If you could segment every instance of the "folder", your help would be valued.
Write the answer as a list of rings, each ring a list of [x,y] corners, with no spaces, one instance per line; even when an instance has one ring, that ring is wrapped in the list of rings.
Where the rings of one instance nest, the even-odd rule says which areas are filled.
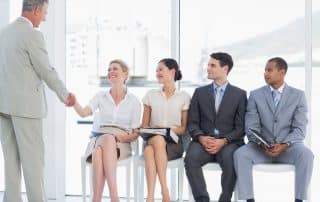
[[[142,138],[146,141],[151,137],[155,136],[156,135],[161,135],[165,137],[166,141],[176,143],[178,143],[179,139],[178,135],[171,130],[170,128],[164,127],[153,127],[149,128],[139,128],[139,133]]]
[[[251,134],[255,136],[255,138],[256,138],[265,145],[269,148],[272,148],[272,145],[260,134],[257,130],[250,128],[248,129]]]

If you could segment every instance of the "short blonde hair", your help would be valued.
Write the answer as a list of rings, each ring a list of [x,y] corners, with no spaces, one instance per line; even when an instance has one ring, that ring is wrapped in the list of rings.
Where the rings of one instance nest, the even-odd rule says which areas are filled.
[[[112,60],[109,64],[109,66],[114,63],[116,63],[120,65],[122,70],[125,72],[129,72],[129,69],[127,64],[123,61],[119,59],[116,59]]]

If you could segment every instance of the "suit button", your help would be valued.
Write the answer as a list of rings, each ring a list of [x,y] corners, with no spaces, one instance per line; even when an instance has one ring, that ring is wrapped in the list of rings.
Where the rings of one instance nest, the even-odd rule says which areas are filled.
[[[274,123],[277,123],[277,119],[276,120],[275,118]]]

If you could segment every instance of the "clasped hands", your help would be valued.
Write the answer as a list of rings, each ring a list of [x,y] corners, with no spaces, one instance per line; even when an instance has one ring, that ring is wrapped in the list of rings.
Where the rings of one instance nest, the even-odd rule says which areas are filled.
[[[199,141],[201,145],[202,145],[205,150],[206,151],[210,154],[215,154],[219,152],[227,142],[225,138],[217,138],[210,136],[199,136]]]
[[[279,155],[288,148],[288,145],[286,144],[272,144],[271,147],[267,147],[266,145],[262,143],[261,145],[260,143],[260,145],[267,155],[271,156],[272,157],[277,157]]]

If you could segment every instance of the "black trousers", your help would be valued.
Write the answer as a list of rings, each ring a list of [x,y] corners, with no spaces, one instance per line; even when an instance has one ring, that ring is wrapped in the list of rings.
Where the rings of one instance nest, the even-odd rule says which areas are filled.
[[[205,181],[202,169],[202,166],[210,162],[218,162],[222,169],[221,181],[222,191],[219,198],[219,202],[227,202],[231,201],[233,191],[235,186],[236,180],[235,169],[234,171],[233,155],[234,151],[239,147],[237,144],[231,143],[223,147],[218,153],[213,155],[206,152],[202,146],[199,142],[191,142],[188,149],[185,159],[185,164],[186,174],[190,184],[194,198],[196,202],[209,202],[210,200]]]

